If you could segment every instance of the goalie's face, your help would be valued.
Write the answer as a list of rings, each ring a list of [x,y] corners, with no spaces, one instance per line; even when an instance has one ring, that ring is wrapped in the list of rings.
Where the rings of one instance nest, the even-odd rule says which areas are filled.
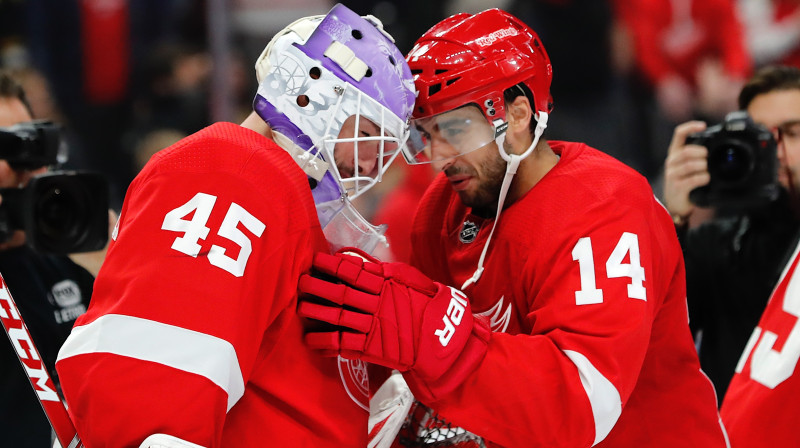
[[[384,165],[388,164],[391,157],[397,152],[398,144],[396,140],[382,132],[380,126],[362,116],[353,115],[346,119],[343,124],[334,147],[334,156],[339,174],[341,179],[345,180],[352,179],[370,182],[377,178]]]

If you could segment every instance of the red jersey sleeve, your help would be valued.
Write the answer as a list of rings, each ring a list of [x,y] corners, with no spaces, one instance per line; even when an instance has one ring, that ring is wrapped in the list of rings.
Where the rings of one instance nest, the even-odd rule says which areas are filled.
[[[349,415],[352,408],[337,401],[353,403],[337,385],[336,361],[319,359],[302,347],[302,328],[295,312],[297,278],[309,268],[313,252],[326,249],[305,178],[288,155],[277,146],[264,148],[266,139],[257,139],[251,131],[217,125],[158,153],[129,188],[112,245],[98,277],[89,311],[80,318],[59,356],[58,368],[70,414],[87,446],[137,446],[146,436],[159,431],[205,446],[264,446],[263,436],[282,446],[294,441],[322,446],[358,444],[360,427],[331,428],[320,416],[326,404]]]

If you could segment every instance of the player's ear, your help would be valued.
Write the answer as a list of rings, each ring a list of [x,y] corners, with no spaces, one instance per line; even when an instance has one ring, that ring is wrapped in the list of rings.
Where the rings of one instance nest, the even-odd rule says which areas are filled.
[[[533,113],[528,99],[525,95],[521,95],[514,98],[512,102],[508,104],[506,113],[509,124],[509,128],[507,132],[515,133],[520,132],[528,133],[530,122],[533,118]]]

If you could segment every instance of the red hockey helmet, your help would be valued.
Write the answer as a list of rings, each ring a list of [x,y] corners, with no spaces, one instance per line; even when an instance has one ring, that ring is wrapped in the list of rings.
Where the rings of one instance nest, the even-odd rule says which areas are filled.
[[[440,22],[419,38],[406,58],[415,80],[418,96],[413,115],[419,122],[466,105],[476,106],[489,122],[491,132],[485,132],[485,141],[470,140],[481,146],[458,148],[461,154],[481,147],[505,131],[506,115],[503,91],[523,82],[533,96],[534,112],[550,113],[552,106],[550,91],[552,72],[550,60],[536,33],[524,23],[507,12],[497,9],[490,9],[473,15],[463,13],[452,16]],[[426,143],[423,136],[417,136],[417,145],[411,144],[407,157],[412,164],[417,160]],[[461,116],[475,116],[474,112],[462,109]]]

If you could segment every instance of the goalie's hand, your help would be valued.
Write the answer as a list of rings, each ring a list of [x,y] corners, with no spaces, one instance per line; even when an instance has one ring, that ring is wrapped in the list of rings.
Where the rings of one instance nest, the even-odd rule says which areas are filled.
[[[473,317],[467,297],[459,290],[434,282],[413,267],[402,263],[384,263],[356,249],[347,248],[335,254],[317,253],[313,260],[314,275],[303,275],[299,281],[300,299],[298,311],[301,316],[325,322],[334,326],[307,333],[305,340],[308,345],[330,356],[340,355],[346,358],[363,360],[403,372],[410,387],[420,401],[433,401],[457,387],[478,365],[485,354],[491,332],[487,324]]]

